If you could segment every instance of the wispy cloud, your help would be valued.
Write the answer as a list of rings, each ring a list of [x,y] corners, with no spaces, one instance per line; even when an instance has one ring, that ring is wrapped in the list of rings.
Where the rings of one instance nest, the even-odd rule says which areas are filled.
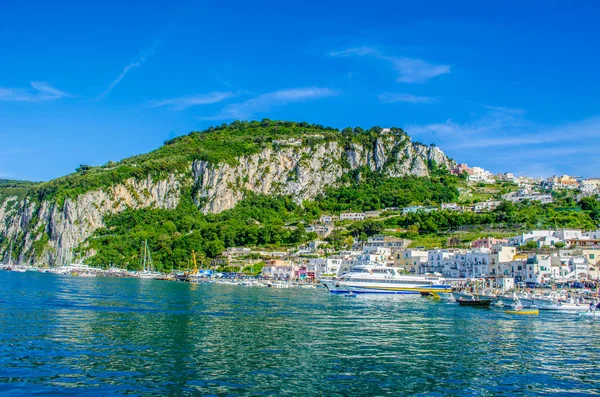
[[[549,126],[527,120],[524,109],[479,105],[479,109],[485,109],[482,115],[470,121],[461,123],[450,120],[439,123],[407,126],[405,130],[420,140],[431,140],[456,157],[460,161],[474,161],[480,165],[495,167],[496,171],[530,172],[530,176],[547,176],[557,172],[580,174],[592,176],[598,173],[593,161],[597,152],[596,148],[600,146],[600,116],[573,122]]]
[[[161,41],[154,41],[150,47],[142,50],[137,56],[135,61],[130,63],[124,67],[118,77],[111,82],[106,90],[99,95],[99,99],[102,99],[108,95],[121,81],[127,74],[131,69],[141,66],[145,61],[155,53]]]
[[[201,119],[208,120],[248,119],[255,114],[268,111],[272,108],[294,102],[299,102],[338,95],[337,91],[328,88],[312,87],[303,88],[286,89],[260,95],[254,98],[242,102],[231,104],[222,109],[220,113],[214,116],[204,117]]]
[[[437,76],[450,73],[451,65],[436,65],[417,58],[390,56],[384,54],[375,48],[369,47],[355,47],[339,51],[333,51],[329,53],[330,56],[335,57],[366,56],[387,62],[398,73],[397,81],[403,83],[423,83]]]
[[[237,94],[233,92],[213,92],[206,94],[197,94],[176,98],[166,99],[153,102],[149,105],[153,108],[167,106],[172,107],[177,110],[182,110],[194,106],[212,104],[220,102],[233,97]]]
[[[418,96],[408,93],[388,93],[379,94],[378,98],[381,103],[394,103],[401,102],[415,104],[426,104],[436,102],[437,100],[436,98],[425,96]]]
[[[473,120],[463,123],[458,123],[450,119],[440,123],[433,123],[421,125],[410,125],[406,127],[413,135],[426,135],[447,143],[453,147],[459,147],[494,146],[493,142],[501,137],[506,140],[515,139],[523,139],[522,135],[512,133],[515,131],[531,130],[532,126],[524,117],[524,112],[516,109],[499,107],[492,107],[485,105],[480,105],[485,109],[487,109],[485,113]]]
[[[71,95],[54,87],[50,84],[46,82],[34,81],[30,83],[32,89],[12,88],[4,88],[0,87],[0,100],[18,102],[36,102],[60,99],[64,97],[70,97]]]

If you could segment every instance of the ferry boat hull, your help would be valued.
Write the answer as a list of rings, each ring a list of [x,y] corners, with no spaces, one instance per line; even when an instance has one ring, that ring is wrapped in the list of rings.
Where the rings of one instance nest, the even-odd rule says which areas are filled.
[[[339,294],[347,294],[351,292],[357,294],[392,294],[413,295],[417,295],[425,293],[450,292],[451,290],[451,285],[403,285],[391,286],[380,283],[376,283],[361,285],[355,284],[330,280],[322,281],[322,284],[328,289],[330,293]]]

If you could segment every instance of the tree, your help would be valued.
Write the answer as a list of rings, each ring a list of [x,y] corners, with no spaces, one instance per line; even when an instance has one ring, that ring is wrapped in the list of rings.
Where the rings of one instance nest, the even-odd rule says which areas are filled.
[[[76,172],[84,172],[89,170],[93,168],[91,167],[93,166],[82,164],[80,166],[76,168]]]
[[[419,235],[419,228],[417,224],[413,224],[409,226],[407,230],[407,233],[409,237],[415,237]]]
[[[204,250],[206,254],[209,258],[214,258],[218,256],[223,252],[225,248],[223,242],[220,240],[217,239],[206,242],[204,246]]]
[[[352,247],[354,243],[354,238],[353,240],[352,236],[348,236],[344,239],[343,245],[347,248],[352,248]]]

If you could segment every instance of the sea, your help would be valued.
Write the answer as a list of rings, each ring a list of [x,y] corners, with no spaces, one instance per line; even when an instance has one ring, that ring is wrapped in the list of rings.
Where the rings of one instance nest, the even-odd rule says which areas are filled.
[[[353,298],[330,294],[324,289],[282,289],[130,279],[74,277],[32,272],[0,272],[0,395],[81,396],[144,395],[271,396],[583,396],[600,394],[600,320],[561,313],[541,312],[539,316],[510,315],[498,308],[482,309],[417,297],[363,295]]]

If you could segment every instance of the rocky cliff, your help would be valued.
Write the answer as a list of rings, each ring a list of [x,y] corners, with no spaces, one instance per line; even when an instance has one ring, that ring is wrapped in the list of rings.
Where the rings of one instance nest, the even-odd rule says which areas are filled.
[[[196,204],[206,213],[216,213],[232,208],[249,192],[271,195],[290,195],[298,204],[324,193],[326,187],[340,184],[343,174],[365,167],[394,177],[408,175],[427,176],[432,163],[450,168],[453,163],[437,148],[414,143],[404,134],[381,134],[367,144],[343,140],[312,138],[309,143],[300,138],[278,140],[251,154],[239,156],[234,162],[217,162],[205,160],[188,161],[186,170],[174,170],[170,173],[128,179],[61,200],[29,197],[21,198],[5,194],[0,196],[0,259],[8,260],[6,253],[12,246],[13,262],[36,264],[45,263],[51,265],[73,261],[73,252],[97,229],[104,226],[105,216],[131,208],[136,209],[149,207],[172,209],[178,205],[182,193],[191,191]],[[94,252],[85,252],[89,256]]]
[[[305,200],[313,199],[327,187],[335,185],[344,173],[362,167],[366,167],[374,171],[381,171],[392,177],[409,175],[428,176],[428,165],[432,161],[441,166],[451,167],[451,162],[440,149],[412,143],[404,137],[390,135],[377,139],[373,148],[366,148],[358,143],[343,147],[337,140],[312,146],[300,146],[296,141],[288,144],[284,143],[276,148],[268,148],[254,155],[241,157],[237,165],[221,164],[212,164],[205,161],[197,161],[192,164],[194,180],[197,186],[196,202],[202,206],[205,212],[219,212],[234,207],[243,197],[245,192],[249,191],[269,195],[274,194],[291,196],[300,204]]]
[[[173,209],[178,205],[182,180],[181,176],[170,175],[167,179],[156,181],[149,177],[143,180],[128,180],[102,190],[96,190],[85,193],[73,199],[67,198],[62,204],[46,200],[39,202],[26,198],[19,202],[15,197],[7,197],[0,205],[0,232],[5,242],[0,258],[5,258],[5,254],[12,248],[13,262],[24,263],[45,263],[51,265],[73,261],[73,251],[98,228],[104,225],[104,215],[121,212],[127,208],[139,208],[150,207]],[[7,257],[4,261],[9,262]]]

